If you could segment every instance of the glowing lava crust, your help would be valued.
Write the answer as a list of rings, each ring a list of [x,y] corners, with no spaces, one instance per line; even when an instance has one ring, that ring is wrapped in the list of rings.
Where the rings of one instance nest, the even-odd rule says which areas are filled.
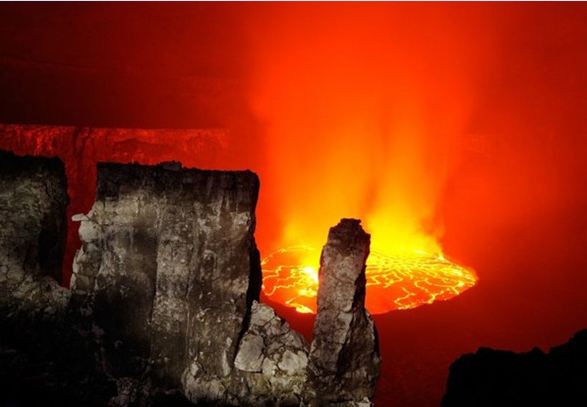
[[[371,314],[379,314],[395,310],[410,309],[436,301],[447,300],[456,296],[475,285],[477,278],[474,271],[454,263],[442,256],[421,252],[408,255],[394,256],[386,256],[372,251],[367,261],[366,275],[367,279],[367,290],[366,305]],[[319,281],[317,263],[319,252],[310,246],[294,246],[271,253],[262,260],[263,276],[263,293],[271,300],[294,308],[301,313],[316,313],[316,299]]]

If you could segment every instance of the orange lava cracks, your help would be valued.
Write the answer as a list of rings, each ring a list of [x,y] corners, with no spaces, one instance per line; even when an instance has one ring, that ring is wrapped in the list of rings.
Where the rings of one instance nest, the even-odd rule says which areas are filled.
[[[366,307],[373,314],[380,314],[395,310],[411,309],[424,304],[451,299],[475,285],[477,278],[473,270],[454,263],[442,256],[421,252],[404,255],[387,256],[373,251],[368,258],[366,271],[367,285]],[[315,313],[318,284],[318,270],[316,266],[319,252],[310,246],[294,246],[271,253],[262,260],[263,274],[263,293],[270,299],[296,309],[299,313]]]

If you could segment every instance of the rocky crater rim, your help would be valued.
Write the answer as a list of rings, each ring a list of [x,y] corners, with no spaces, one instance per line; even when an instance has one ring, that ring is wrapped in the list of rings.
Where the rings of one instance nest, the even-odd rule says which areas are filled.
[[[371,403],[380,362],[374,325],[364,307],[365,260],[369,250],[369,236],[362,229],[358,220],[344,219],[330,230],[320,269],[327,283],[319,288],[319,298],[328,298],[331,308],[318,313],[312,346],[269,306],[258,302],[261,283],[261,263],[254,237],[256,207],[260,183],[257,175],[250,171],[184,169],[178,162],[165,162],[158,165],[98,163],[96,197],[90,212],[71,216],[80,223],[79,234],[82,244],[75,256],[70,291],[43,280],[56,267],[46,259],[57,258],[62,262],[66,230],[67,185],[62,162],[57,158],[21,157],[3,152],[5,158],[0,165],[0,214],[0,285],[11,294],[0,299],[0,326],[19,327],[15,332],[25,332],[32,342],[56,341],[62,343],[53,356],[60,359],[69,348],[73,354],[63,358],[81,375],[67,376],[68,369],[63,369],[64,381],[80,388],[75,397],[92,393],[94,385],[104,386],[96,397],[110,397],[109,404],[124,405],[147,400],[159,391],[176,390],[193,403],[210,402],[231,405],[255,405],[271,402],[287,405]],[[52,366],[51,352],[41,352],[41,359]],[[117,393],[107,391],[108,383],[116,383]],[[40,316],[45,323],[37,325]]]

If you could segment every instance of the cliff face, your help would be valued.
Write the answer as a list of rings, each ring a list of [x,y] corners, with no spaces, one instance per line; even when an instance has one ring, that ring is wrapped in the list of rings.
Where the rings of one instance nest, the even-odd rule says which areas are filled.
[[[174,384],[179,384],[188,359],[205,368],[202,373],[223,377],[231,373],[237,347],[252,300],[258,297],[261,282],[258,255],[253,236],[255,221],[254,211],[259,185],[257,177],[251,172],[219,172],[181,169],[177,164],[155,166],[100,164],[98,168],[98,185],[96,203],[87,215],[78,217],[81,221],[80,234],[83,246],[75,257],[72,287],[76,300],[92,310],[96,320],[109,337],[105,342],[118,344],[116,348],[108,349],[120,363],[122,375],[132,358],[138,357],[153,360],[160,374]]]
[[[1,294],[0,307],[8,307],[7,314],[23,311],[36,313],[44,310],[55,312],[64,307],[67,301],[68,292],[58,288],[54,278],[59,278],[64,249],[66,229],[65,209],[68,202],[66,190],[67,184],[63,164],[57,159],[30,157],[18,157],[10,153],[0,151],[0,290]],[[14,300],[8,302],[9,297]]]
[[[22,157],[0,151],[0,381],[2,389],[0,393],[0,405],[39,405],[39,403],[68,405],[73,404],[73,399],[87,401],[77,391],[79,382],[90,377],[93,371],[92,351],[80,340],[68,318],[70,291],[58,285],[56,279],[60,275],[66,234],[67,185],[63,163],[56,158]],[[95,380],[93,389],[95,393],[100,393],[101,382]],[[71,379],[79,373],[78,367],[87,373]]]
[[[30,354],[49,380],[42,387],[55,395],[57,403],[68,404],[58,395],[65,391],[73,404],[125,406],[195,402],[228,405],[369,404],[378,370],[379,360],[374,326],[364,308],[365,281],[364,270],[370,242],[357,221],[343,220],[331,233],[323,254],[321,273],[324,283],[321,292],[312,354],[305,339],[276,314],[272,308],[257,301],[261,286],[260,258],[254,241],[255,208],[259,187],[257,175],[247,171],[207,171],[183,169],[177,162],[153,166],[110,164],[99,164],[96,200],[90,212],[73,217],[80,223],[81,248],[75,256],[71,291],[58,286],[47,274],[58,273],[65,234],[63,219],[67,200],[63,172],[58,161],[9,157],[0,182],[4,186],[0,208],[5,215],[0,242],[3,293],[0,320],[5,329],[0,338],[0,359],[6,346],[13,357],[4,366],[15,368]],[[20,343],[18,328],[26,320],[28,343]],[[15,314],[9,310],[22,308],[31,303],[35,311]],[[24,290],[13,290],[15,278],[27,282]],[[9,377],[9,371],[0,367],[0,378]],[[48,255],[42,254],[50,248],[56,248]]]
[[[75,299],[81,308],[91,310],[92,318],[104,332],[101,339],[107,352],[106,360],[115,361],[112,374],[116,376],[142,377],[148,363],[153,363],[159,380],[180,389],[192,401],[231,404],[256,403],[279,400],[296,404],[301,403],[308,348],[302,336],[295,332],[267,306],[257,302],[261,285],[260,258],[254,242],[255,206],[260,184],[254,173],[184,170],[177,164],[171,163],[155,167],[103,164],[98,166],[98,186],[96,203],[88,214],[79,216],[82,248],[76,256],[72,284]]]

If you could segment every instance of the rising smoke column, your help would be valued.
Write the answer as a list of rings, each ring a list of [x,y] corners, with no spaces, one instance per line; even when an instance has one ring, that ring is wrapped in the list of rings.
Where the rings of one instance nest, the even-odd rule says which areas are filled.
[[[342,217],[357,217],[365,220],[367,229],[373,234],[373,249],[386,253],[408,250],[441,251],[437,243],[443,223],[436,216],[437,203],[456,153],[467,131],[469,116],[474,104],[471,83],[483,74],[486,64],[481,55],[491,55],[492,39],[473,9],[461,8],[459,13],[448,13],[446,7],[428,6],[423,10],[414,5],[293,5],[265,8],[249,21],[253,55],[251,103],[266,130],[264,143],[269,159],[262,177],[280,210],[282,229],[279,244],[284,246],[302,243],[319,246],[329,226]]]

